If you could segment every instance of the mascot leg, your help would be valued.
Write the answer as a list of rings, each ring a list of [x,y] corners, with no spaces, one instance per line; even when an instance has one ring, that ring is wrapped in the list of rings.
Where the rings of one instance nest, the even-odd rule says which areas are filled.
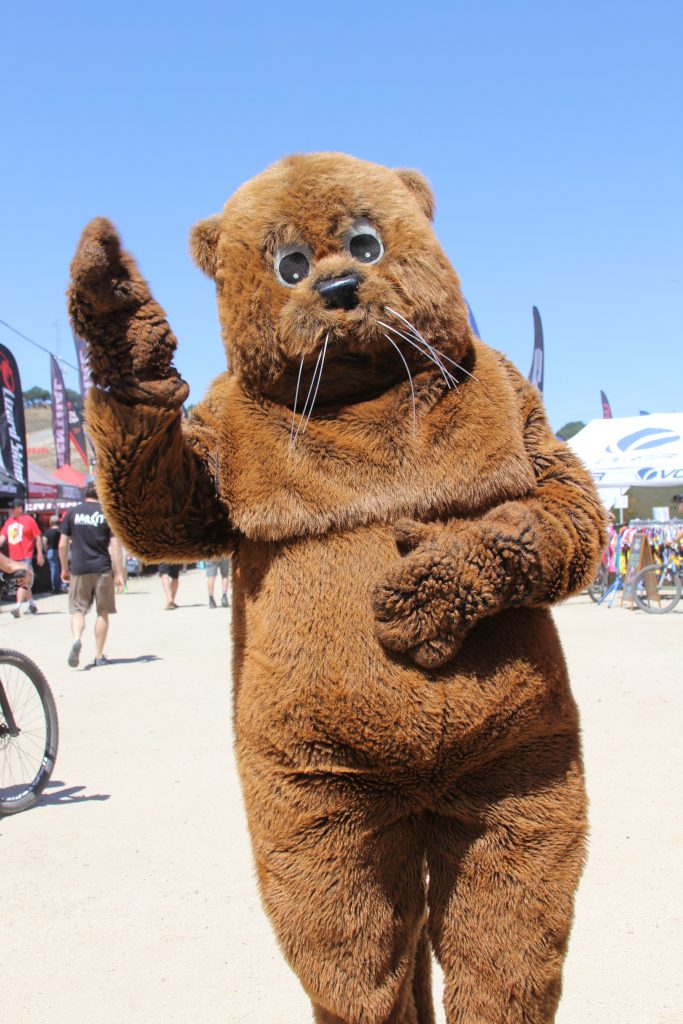
[[[424,839],[424,826],[420,816],[408,813],[395,792],[384,795],[379,785],[364,785],[368,780],[310,769],[297,773],[280,770],[252,773],[242,761],[241,768],[261,895],[284,953],[312,1001],[316,1024],[433,1024],[428,979]]]
[[[585,801],[577,735],[539,738],[475,775],[459,781],[446,810],[432,821],[428,848],[430,925],[434,948],[446,978],[445,1005],[448,1024],[480,1024],[485,1021],[500,1024],[552,1024],[561,990],[561,973],[573,911],[573,897],[584,861]]]

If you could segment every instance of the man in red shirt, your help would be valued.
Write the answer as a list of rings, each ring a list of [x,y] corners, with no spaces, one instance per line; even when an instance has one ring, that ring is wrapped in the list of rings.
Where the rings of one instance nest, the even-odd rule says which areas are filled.
[[[38,565],[42,566],[44,562],[42,535],[36,521],[30,516],[24,513],[23,503],[17,499],[13,503],[10,519],[5,522],[0,530],[0,546],[7,544],[10,558],[17,562],[22,563],[32,570],[34,543]],[[38,610],[33,600],[30,586],[20,586],[17,588],[16,607],[11,614],[18,618],[22,615],[24,602],[28,602],[28,610],[35,615]]]

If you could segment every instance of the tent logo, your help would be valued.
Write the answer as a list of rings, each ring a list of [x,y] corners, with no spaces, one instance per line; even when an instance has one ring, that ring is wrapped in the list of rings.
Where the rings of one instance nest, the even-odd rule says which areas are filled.
[[[616,442],[616,448],[621,452],[636,452],[660,447],[680,440],[680,436],[676,431],[666,428],[647,427],[636,431],[623,437]],[[614,450],[610,444],[606,450],[613,452]]]
[[[640,479],[645,480],[652,480],[656,478],[658,474],[656,469],[652,468],[643,468],[639,469],[637,474]]]

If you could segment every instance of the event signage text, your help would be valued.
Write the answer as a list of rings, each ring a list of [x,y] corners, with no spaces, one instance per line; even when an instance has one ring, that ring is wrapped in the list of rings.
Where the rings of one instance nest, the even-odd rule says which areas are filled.
[[[4,345],[0,345],[0,453],[5,472],[21,484],[26,493],[28,480],[28,462],[25,425],[24,409],[19,370],[13,355]]]
[[[52,425],[56,454],[56,463],[57,469],[70,463],[69,426],[69,419],[66,392],[62,373],[56,358],[51,355],[52,411]]]

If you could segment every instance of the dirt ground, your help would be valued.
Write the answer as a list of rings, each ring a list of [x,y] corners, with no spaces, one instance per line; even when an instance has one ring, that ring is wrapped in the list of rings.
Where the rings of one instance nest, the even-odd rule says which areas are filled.
[[[300,1024],[311,1019],[308,1001],[279,953],[259,903],[231,747],[229,664],[229,609],[208,610],[204,574],[196,570],[181,577],[178,611],[165,612],[158,579],[132,581],[111,624],[108,668],[89,668],[93,643],[90,623],[81,669],[68,669],[69,628],[65,597],[41,598],[39,615],[17,622],[4,610],[0,617],[0,646],[21,649],[40,663],[53,685],[61,721],[60,749],[54,778],[40,807],[0,822],[2,869],[2,1020],[12,1024],[256,1024]],[[592,826],[590,856],[579,894],[558,1024],[676,1024],[683,1018],[678,947],[681,910],[681,734],[683,694],[683,608],[660,618],[618,608],[599,608],[579,597],[555,611],[582,715]]]

